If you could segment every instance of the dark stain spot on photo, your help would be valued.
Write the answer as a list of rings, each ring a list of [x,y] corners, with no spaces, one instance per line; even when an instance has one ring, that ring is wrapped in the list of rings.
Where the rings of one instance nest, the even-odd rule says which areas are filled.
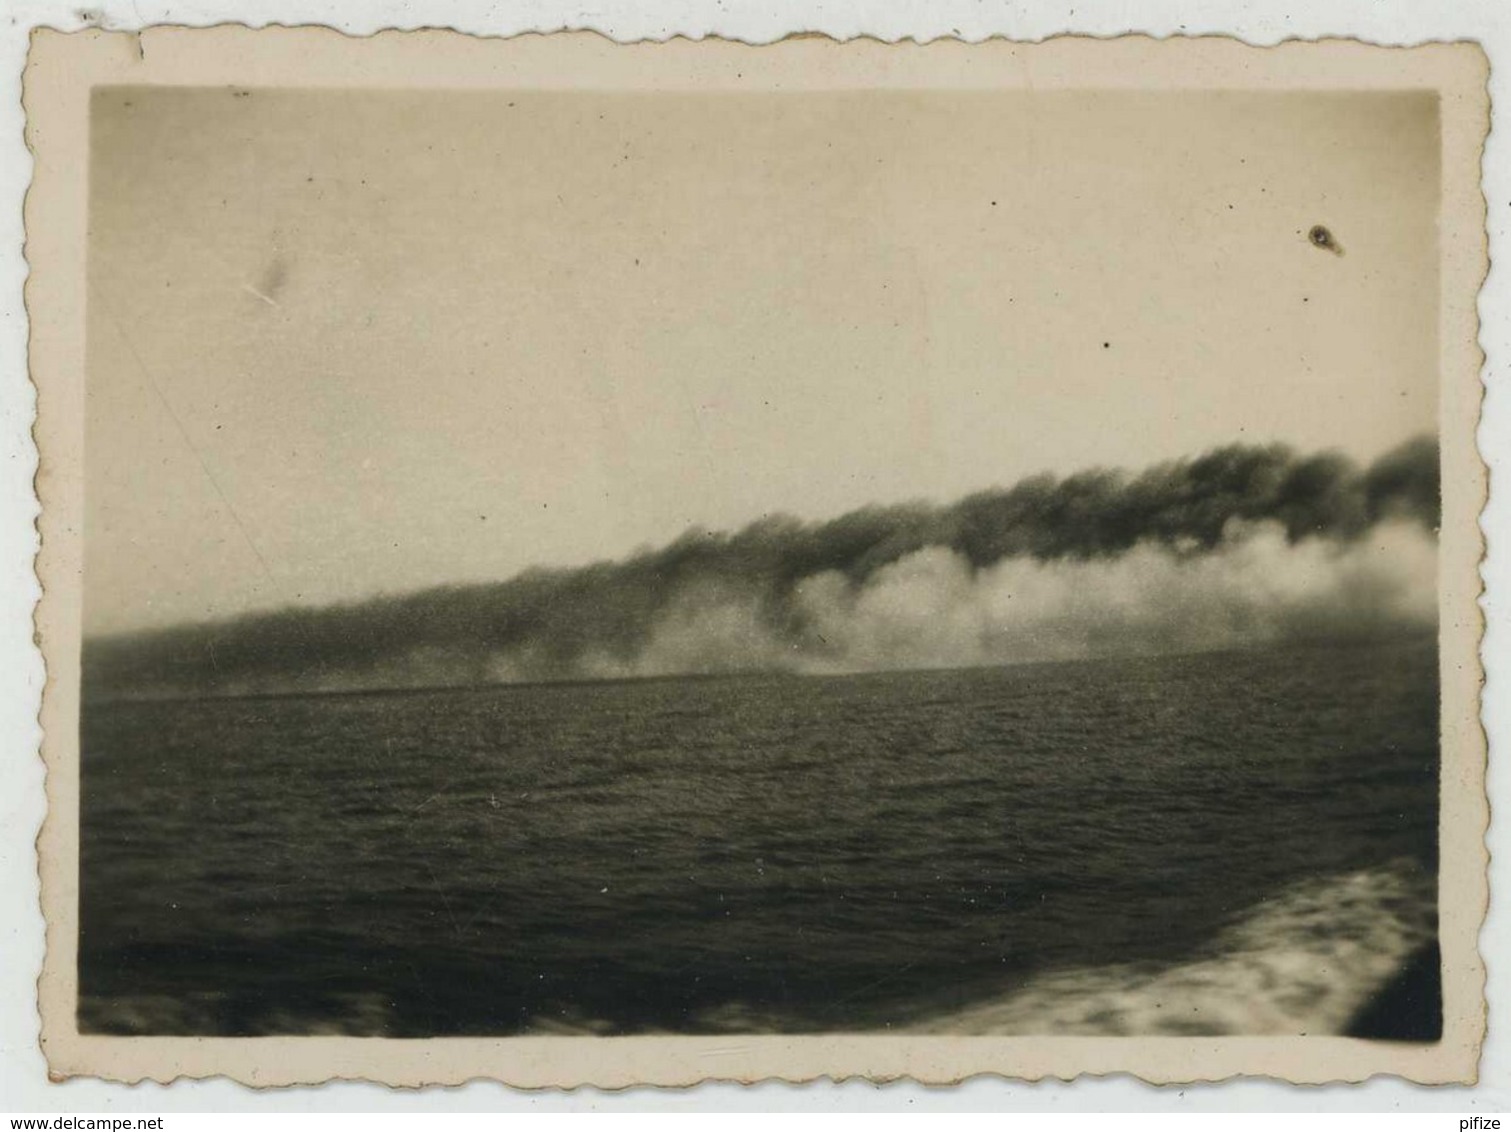
[[[1343,255],[1343,249],[1329,228],[1321,224],[1317,224],[1310,228],[1307,234],[1308,241],[1315,247],[1339,255]]]

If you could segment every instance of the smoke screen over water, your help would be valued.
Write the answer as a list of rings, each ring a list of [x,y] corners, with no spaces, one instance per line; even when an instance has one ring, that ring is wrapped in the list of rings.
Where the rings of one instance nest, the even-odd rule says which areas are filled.
[[[757,671],[832,673],[1180,652],[1289,641],[1372,638],[1428,629],[1436,622],[1435,545],[1439,488],[1436,444],[1425,438],[1409,442],[1362,468],[1338,453],[1299,454],[1281,446],[1232,446],[1133,473],[1093,470],[1059,479],[1045,475],[940,506],[920,503],[869,507],[820,524],[768,516],[732,534],[692,531],[662,549],[575,569],[536,568],[499,584],[448,587],[323,609],[291,609],[221,622],[85,642],[85,689],[90,695],[233,694]]]
[[[873,507],[817,526],[770,518],[727,536],[698,533],[628,560],[316,611],[296,610],[89,644],[83,717],[81,1028],[114,1033],[391,1035],[892,1030],[904,1032],[1091,1034],[1337,1033],[1430,1041],[1442,1026],[1436,931],[1437,710],[1435,560],[1438,495],[1436,445],[1414,440],[1363,469],[1336,455],[1236,446],[1144,471],[1037,478],[945,506]],[[723,674],[723,680],[613,680],[606,677]]]

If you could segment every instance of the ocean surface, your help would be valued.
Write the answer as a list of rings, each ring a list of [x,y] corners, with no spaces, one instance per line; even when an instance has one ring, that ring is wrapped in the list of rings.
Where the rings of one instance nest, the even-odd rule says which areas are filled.
[[[819,678],[769,675],[232,699],[86,703],[82,725],[80,1026],[87,1031],[175,1034],[349,1033],[394,1035],[876,1030],[977,1033],[1337,1033],[1430,1038],[1440,1010],[1434,980],[1438,685],[1432,640]]]

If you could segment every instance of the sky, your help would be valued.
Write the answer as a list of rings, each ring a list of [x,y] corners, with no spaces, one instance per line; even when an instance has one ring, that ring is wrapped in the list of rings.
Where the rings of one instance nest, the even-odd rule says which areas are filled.
[[[193,90],[101,88],[92,105],[87,368],[85,632],[102,634],[510,576],[531,565],[576,565],[667,542],[689,528],[728,530],[777,512],[821,520],[870,503],[947,500],[1039,472],[1145,465],[1238,441],[1339,449],[1363,461],[1436,425],[1438,139],[1436,101],[1422,94],[895,92],[756,94]],[[1332,250],[1307,242],[1315,224],[1333,233]]]

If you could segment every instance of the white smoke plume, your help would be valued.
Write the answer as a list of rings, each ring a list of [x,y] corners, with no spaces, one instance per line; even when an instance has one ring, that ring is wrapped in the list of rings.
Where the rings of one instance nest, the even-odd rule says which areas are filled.
[[[1350,544],[1315,539],[1292,543],[1277,523],[1230,524],[1220,545],[1207,551],[1144,542],[1119,557],[1107,559],[1007,559],[978,570],[950,547],[928,546],[878,570],[858,585],[836,570],[808,576],[794,586],[792,605],[803,627],[795,641],[772,630],[754,599],[704,589],[686,592],[658,618],[643,649],[628,662],[600,655],[585,659],[583,676],[639,676],[772,669],[811,673],[957,667],[1102,656],[1199,651],[1291,640],[1350,638],[1432,628],[1436,617],[1436,539],[1417,523],[1387,520]]]

